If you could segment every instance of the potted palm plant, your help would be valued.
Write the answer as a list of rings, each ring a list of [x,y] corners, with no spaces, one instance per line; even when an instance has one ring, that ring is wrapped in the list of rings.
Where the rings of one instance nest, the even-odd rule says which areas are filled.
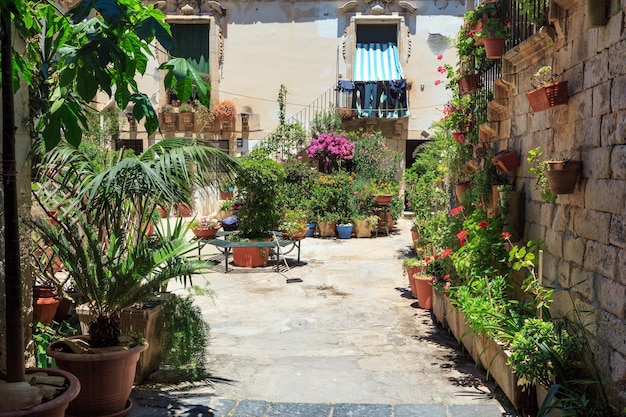
[[[84,298],[92,320],[88,327],[88,335],[64,340],[49,345],[48,352],[62,369],[71,369],[81,382],[81,394],[70,404],[68,414],[88,416],[123,415],[130,406],[128,399],[135,374],[135,367],[140,355],[148,346],[135,338],[121,337],[120,314],[123,309],[152,295],[171,278],[185,278],[208,269],[207,263],[189,260],[187,255],[196,250],[198,245],[186,239],[187,228],[181,218],[171,228],[169,221],[165,231],[158,227],[156,237],[149,237],[144,231],[156,211],[157,202],[167,204],[189,198],[193,185],[211,186],[217,170],[230,171],[237,163],[228,155],[214,148],[195,145],[184,139],[167,139],[154,145],[139,156],[129,155],[104,165],[93,163],[101,149],[91,154],[88,149],[59,146],[42,157],[46,175],[54,179],[44,183],[60,185],[59,191],[68,196],[56,227],[52,226],[43,216],[34,218],[31,223],[33,230],[52,248],[71,276],[75,290]],[[112,377],[113,370],[122,370],[121,375]],[[113,393],[107,389],[120,389]]]
[[[81,393],[69,404],[68,411],[71,415],[90,416],[118,415],[132,406],[128,400],[135,376],[135,368],[141,354],[149,345],[137,338],[121,335],[120,314],[123,309],[142,301],[159,290],[160,286],[169,280],[207,271],[210,267],[204,262],[190,260],[186,256],[196,250],[197,245],[185,239],[185,228],[177,228],[176,233],[157,239],[156,243],[143,233],[131,233],[127,230],[113,226],[100,229],[98,224],[91,223],[86,215],[75,209],[60,227],[51,227],[43,218],[35,218],[31,223],[35,232],[52,244],[56,253],[70,272],[77,292],[88,301],[87,305],[93,317],[86,336],[74,336],[51,344],[46,351],[61,369],[76,375],[81,383]],[[104,240],[102,231],[107,232]]]

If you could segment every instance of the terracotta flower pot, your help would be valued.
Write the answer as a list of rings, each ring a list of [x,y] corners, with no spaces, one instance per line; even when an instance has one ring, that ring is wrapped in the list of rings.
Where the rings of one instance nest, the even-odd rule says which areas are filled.
[[[464,142],[466,133],[464,132],[458,131],[454,131],[452,132],[453,140],[456,142],[460,143]]]
[[[580,174],[582,166],[581,161],[575,160],[569,160],[571,161],[557,162],[551,162],[549,161],[545,163],[545,169],[546,175],[551,191],[556,194],[570,194],[574,192],[578,178]]]
[[[393,195],[377,195],[376,198],[376,204],[379,205],[388,205],[391,201],[393,197]]]
[[[287,231],[282,231],[283,238],[286,239],[295,241],[297,240],[301,240],[306,236],[308,231],[308,227],[304,228],[306,229],[301,230],[298,232],[293,234],[289,234]]]
[[[261,248],[257,247],[232,247],[233,261],[234,265],[241,267],[252,268],[264,266],[267,264],[270,248],[265,247]]]
[[[459,95],[468,95],[473,93],[479,89],[480,81],[480,74],[472,74],[461,77],[458,83],[459,91]]]
[[[54,319],[60,302],[59,298],[56,294],[54,288],[45,286],[35,286],[33,289],[33,319],[45,325],[50,325]]]
[[[223,200],[232,200],[233,198],[233,194],[232,192],[224,191],[220,191],[220,199]]]
[[[483,40],[486,56],[489,59],[500,59],[503,55],[506,39],[504,38],[486,38]]]
[[[409,287],[411,288],[411,292],[414,297],[417,298],[417,289],[416,284],[414,278],[414,276],[418,274],[423,273],[425,268],[421,266],[407,266],[406,268],[407,278],[408,276]]]
[[[568,90],[568,81],[563,81],[543,86],[526,94],[529,103],[533,112],[538,112],[560,105],[567,104],[569,98],[567,90]]]
[[[432,277],[428,276],[420,275],[414,275],[413,277],[415,284],[417,295],[418,303],[419,307],[428,310],[432,310],[432,300],[433,294]]]
[[[513,171],[519,167],[519,162],[518,155],[516,150],[505,150],[500,152],[493,157],[492,162],[495,165],[501,170],[508,173]]]
[[[200,239],[210,239],[214,238],[219,230],[218,228],[212,228],[210,229],[192,229],[192,231],[197,238]]]
[[[161,218],[166,218],[168,217],[168,213],[167,212],[162,206],[158,205],[157,207],[157,211],[159,212]]]
[[[192,210],[190,206],[186,203],[177,203],[176,206],[177,215],[180,217],[190,217],[192,212]]]
[[[68,406],[67,415],[88,417],[117,416],[126,416],[132,407],[132,403],[129,399],[135,377],[136,367],[140,354],[149,347],[147,343],[129,349],[107,352],[82,354],[59,352],[61,340],[48,346],[46,353],[55,359],[57,366],[61,369],[69,372],[77,377],[81,386],[80,393]],[[75,336],[68,339],[86,338],[83,336]]]
[[[458,201],[461,202],[462,196],[465,192],[471,188],[471,183],[469,182],[462,182],[464,183],[460,183],[455,186],[455,193]]]
[[[28,377],[29,374],[44,372],[50,376],[60,376],[65,378],[68,388],[62,394],[51,400],[40,404],[25,410],[16,410],[0,412],[0,417],[62,417],[66,416],[65,412],[68,406],[69,402],[76,398],[81,388],[80,382],[77,377],[70,373],[59,369],[45,368],[29,368],[25,370]]]

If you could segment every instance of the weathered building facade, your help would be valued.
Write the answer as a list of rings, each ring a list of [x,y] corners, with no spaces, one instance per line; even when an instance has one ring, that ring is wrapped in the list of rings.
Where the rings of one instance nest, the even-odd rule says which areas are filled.
[[[209,76],[212,103],[227,99],[236,102],[237,117],[232,127],[227,129],[212,126],[199,132],[200,127],[163,129],[163,135],[189,135],[194,132],[217,143],[234,155],[244,154],[259,141],[265,139],[279,124],[279,108],[277,98],[281,85],[286,86],[286,121],[299,121],[306,129],[315,114],[332,106],[338,107],[351,106],[351,94],[336,92],[338,81],[355,81],[356,68],[358,44],[367,43],[393,44],[401,73],[393,78],[407,80],[406,108],[396,114],[361,112],[358,123],[365,129],[382,130],[397,150],[406,152],[408,143],[425,139],[433,120],[441,118],[441,109],[448,97],[448,91],[434,83],[443,76],[437,69],[441,64],[454,62],[456,57],[449,39],[455,37],[465,10],[464,1],[439,1],[417,2],[392,0],[312,1],[211,1],[181,0],[155,3],[166,13],[168,22],[172,25],[178,53],[202,63],[198,67]],[[141,82],[157,108],[169,104],[170,98],[159,84],[158,62],[154,62],[154,68]],[[123,126],[122,138],[141,140],[145,146],[160,137],[147,138],[139,127],[134,131]],[[159,63],[165,59],[164,51],[157,47]],[[191,47],[182,45],[192,39]],[[409,155],[415,144],[408,146]],[[379,81],[375,76],[367,80]]]

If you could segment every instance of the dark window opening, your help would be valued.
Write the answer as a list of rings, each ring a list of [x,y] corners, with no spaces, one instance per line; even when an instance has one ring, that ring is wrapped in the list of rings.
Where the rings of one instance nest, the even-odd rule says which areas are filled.
[[[124,139],[122,140],[117,140],[115,143],[115,150],[119,150],[123,148],[132,150],[136,155],[140,155],[144,151],[143,146],[143,140],[139,139]]]
[[[397,45],[397,34],[398,30],[397,25],[383,25],[363,24],[357,26],[357,30],[356,39],[357,43],[393,43]]]
[[[209,34],[210,24],[178,24],[174,23],[170,25],[174,41],[174,47],[171,52],[173,56],[187,59],[194,68],[201,73],[209,74]]]

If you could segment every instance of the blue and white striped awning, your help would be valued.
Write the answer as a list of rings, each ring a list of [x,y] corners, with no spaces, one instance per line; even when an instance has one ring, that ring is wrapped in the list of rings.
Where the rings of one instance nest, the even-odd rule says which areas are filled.
[[[404,78],[399,58],[397,45],[391,42],[383,44],[375,43],[366,44],[357,42],[357,46],[354,60],[353,81],[372,81],[399,80]]]

